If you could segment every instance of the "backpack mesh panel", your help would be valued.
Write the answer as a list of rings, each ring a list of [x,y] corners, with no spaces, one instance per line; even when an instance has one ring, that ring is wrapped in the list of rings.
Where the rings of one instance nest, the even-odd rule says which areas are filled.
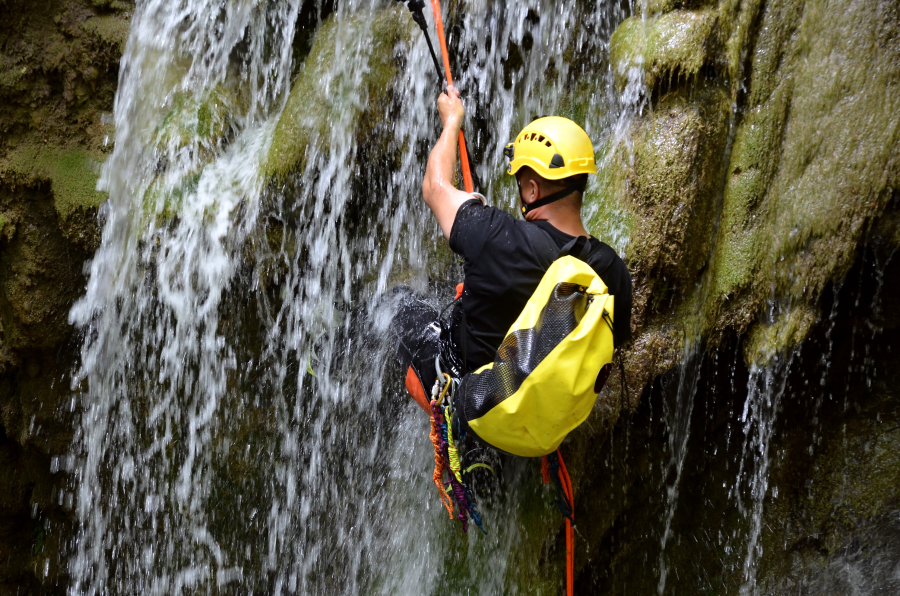
[[[570,283],[561,283],[556,286],[533,328],[521,329],[507,335],[499,347],[493,368],[479,374],[468,374],[463,380],[459,392],[462,397],[462,406],[466,420],[477,419],[516,392],[524,380],[562,340],[576,328],[585,314],[592,299],[584,291],[583,287]]]

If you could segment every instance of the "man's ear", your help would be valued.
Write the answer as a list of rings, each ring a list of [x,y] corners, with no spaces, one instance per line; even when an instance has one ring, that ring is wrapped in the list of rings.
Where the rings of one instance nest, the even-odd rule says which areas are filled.
[[[536,180],[532,177],[524,177],[521,183],[523,201],[524,201],[528,204],[540,199],[540,187]]]

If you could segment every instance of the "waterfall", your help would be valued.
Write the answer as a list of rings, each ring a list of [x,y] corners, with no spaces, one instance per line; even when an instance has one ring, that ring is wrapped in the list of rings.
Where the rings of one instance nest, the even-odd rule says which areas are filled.
[[[114,113],[115,148],[102,170],[101,185],[111,196],[102,211],[102,243],[89,266],[87,290],[69,317],[82,333],[81,361],[74,375],[72,409],[82,414],[66,464],[78,528],[69,552],[70,594],[182,594],[220,590],[282,594],[394,594],[515,592],[519,549],[544,537],[527,535],[521,503],[534,496],[534,471],[522,462],[505,471],[505,490],[482,504],[489,535],[459,535],[432,492],[427,421],[407,397],[388,342],[390,288],[408,284],[441,306],[459,274],[419,193],[427,150],[436,138],[436,82],[422,37],[396,2],[362,0],[340,3],[333,15],[322,2],[275,1],[146,0],[137,4],[121,68]],[[457,75],[469,113],[470,146],[485,193],[498,206],[513,207],[514,195],[503,177],[502,145],[533,117],[567,110],[580,115],[599,148],[619,143],[641,97],[638,76],[623,97],[615,92],[606,59],[608,36],[629,11],[618,2],[532,1],[508,5],[474,0],[458,4],[449,37],[460,65]],[[299,164],[285,177],[270,176],[271,153],[293,88],[302,79],[318,94],[306,98],[298,120],[306,129]],[[327,28],[333,61],[311,65],[293,52]],[[366,81],[388,59],[398,67],[386,97],[373,97]],[[400,38],[383,56],[376,51],[384,17]],[[629,241],[613,219],[602,233],[620,252]],[[574,72],[568,52],[584,57]],[[563,101],[579,88],[580,105]],[[288,128],[290,142],[300,143],[300,132]]]

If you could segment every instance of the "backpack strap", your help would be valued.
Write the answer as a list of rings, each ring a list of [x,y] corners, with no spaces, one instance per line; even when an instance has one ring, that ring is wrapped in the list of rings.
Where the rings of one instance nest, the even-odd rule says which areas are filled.
[[[591,250],[589,238],[584,236],[579,236],[574,238],[561,248],[558,253],[557,258],[565,256],[572,256],[586,262]]]

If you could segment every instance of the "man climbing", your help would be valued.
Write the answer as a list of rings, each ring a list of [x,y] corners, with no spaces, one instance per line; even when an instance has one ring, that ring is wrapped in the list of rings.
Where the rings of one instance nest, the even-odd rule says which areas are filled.
[[[428,305],[409,294],[402,295],[395,325],[398,355],[407,372],[406,387],[421,407],[431,413],[427,395],[438,375],[436,364],[457,378],[492,361],[507,332],[519,316],[558,251],[579,236],[588,239],[583,259],[597,273],[615,299],[614,344],[618,347],[630,339],[632,284],[628,269],[612,248],[589,235],[582,222],[580,212],[588,174],[597,174],[591,140],[580,126],[562,117],[539,118],[528,125],[504,151],[510,161],[508,173],[516,176],[524,221],[485,203],[483,196],[460,191],[453,185],[459,133],[466,113],[457,91],[452,85],[437,100],[443,131],[430,155],[423,183],[423,194],[452,250],[463,257],[465,278],[450,313],[442,317]],[[597,380],[597,392],[605,379],[603,375]]]

